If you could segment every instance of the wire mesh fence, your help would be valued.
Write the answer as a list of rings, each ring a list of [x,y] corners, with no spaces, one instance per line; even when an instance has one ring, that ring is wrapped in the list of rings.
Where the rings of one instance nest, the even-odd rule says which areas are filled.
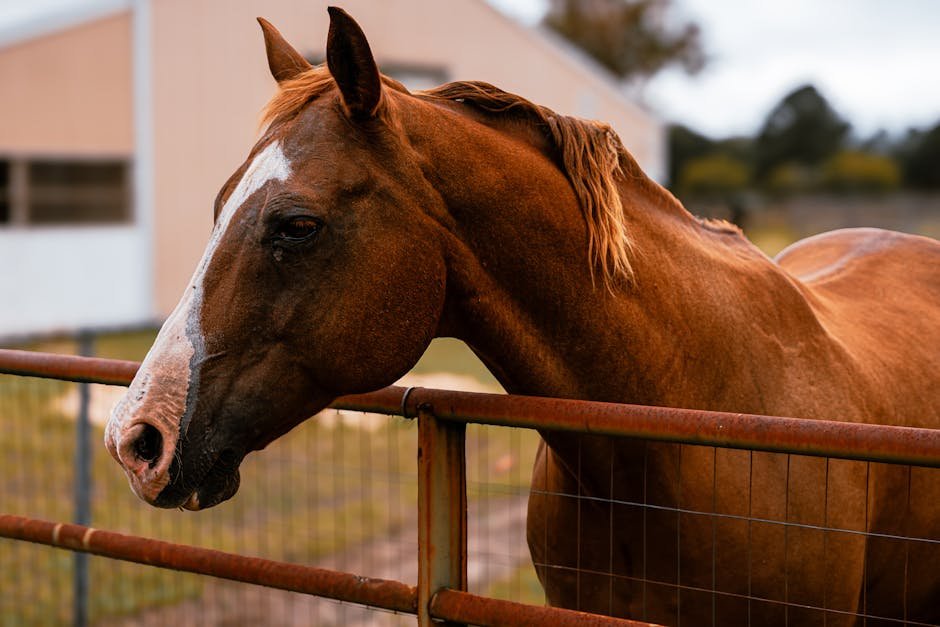
[[[940,522],[937,518],[940,469],[788,454],[650,442],[623,449],[612,439],[599,446],[585,435],[583,450],[599,473],[589,475],[579,466],[570,477],[548,471],[536,474],[531,497],[536,506],[571,520],[555,523],[578,532],[569,542],[546,533],[540,537],[535,566],[548,586],[576,592],[577,609],[614,614],[667,625],[934,625],[940,622],[937,569],[940,562]],[[625,473],[640,480],[623,481]],[[620,457],[632,454],[632,463]]]
[[[936,568],[940,560],[940,469],[772,452],[581,435],[568,431],[564,441],[578,450],[577,463],[549,472],[534,431],[470,424],[466,435],[470,592],[538,604],[544,599],[527,554],[526,501],[554,517],[531,527],[536,568],[547,587],[575,591],[573,606],[667,624],[722,625],[923,625],[940,623]],[[94,447],[92,523],[101,528],[414,583],[417,572],[415,424],[400,418],[329,410],[244,462],[242,489],[233,501],[197,514],[153,510],[137,502],[101,446]],[[101,624],[411,624],[413,619],[296,595],[92,558],[89,587],[90,622]],[[77,385],[63,382],[0,376],[1,511],[63,521],[73,517]],[[68,553],[0,540],[0,611],[6,624],[65,624],[71,621],[73,557]],[[805,428],[808,438],[790,437],[788,444],[829,441],[830,454],[903,459],[938,466],[936,432],[844,428],[844,433],[874,433],[890,442],[835,436],[834,425],[729,414],[728,421]],[[581,424],[580,409],[552,400],[462,395],[424,389],[422,399],[450,398],[441,419],[463,421],[472,415],[506,424]],[[634,428],[644,433],[655,421],[673,414],[673,430],[685,434],[682,414],[702,427],[717,416],[659,408],[600,407],[592,404],[593,429],[608,430],[618,416],[636,416]],[[93,387],[91,417],[101,422],[121,388]],[[535,457],[535,482],[528,487]]]
[[[417,428],[411,419],[329,409],[244,461],[241,471],[242,485],[236,497],[214,508],[196,513],[151,508],[134,497],[123,474],[102,445],[104,421],[125,388],[90,384],[88,391],[91,438],[90,524],[98,528],[272,559],[305,564],[415,584],[417,579]],[[381,625],[414,624],[412,617],[276,590],[71,553],[47,547],[0,539],[0,625],[76,625],[79,611],[94,625]],[[73,521],[76,517],[76,448],[82,384],[0,374],[0,511],[48,520]],[[529,476],[537,437],[531,432],[477,426],[468,431],[470,546],[470,590],[502,598],[542,601],[525,544],[524,525]],[[83,611],[76,595],[76,560],[89,560]]]

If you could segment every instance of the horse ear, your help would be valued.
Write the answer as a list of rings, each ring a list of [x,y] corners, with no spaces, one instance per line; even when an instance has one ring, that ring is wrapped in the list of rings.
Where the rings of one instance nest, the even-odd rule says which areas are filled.
[[[374,115],[381,99],[382,87],[380,75],[369,45],[364,33],[356,22],[342,9],[330,6],[328,10],[331,18],[327,42],[327,65],[338,85],[346,108],[352,118],[366,118]]]
[[[257,19],[262,29],[265,43],[268,64],[272,75],[278,83],[295,78],[305,71],[311,69],[312,65],[296,50],[289,44],[272,24],[263,18],[259,17]]]

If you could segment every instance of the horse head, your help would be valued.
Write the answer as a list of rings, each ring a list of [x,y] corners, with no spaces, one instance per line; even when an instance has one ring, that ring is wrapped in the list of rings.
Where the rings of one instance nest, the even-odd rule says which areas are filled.
[[[215,202],[215,225],[205,252],[177,307],[168,318],[124,398],[113,411],[104,436],[109,451],[123,467],[135,492],[146,502],[161,507],[207,508],[233,496],[239,486],[238,466],[247,453],[262,448],[343,394],[375,389],[393,383],[415,363],[437,332],[444,301],[445,265],[435,208],[442,202],[422,172],[421,161],[398,130],[392,95],[403,88],[380,74],[361,28],[345,12],[331,7],[326,69],[313,67],[262,19],[269,67],[281,90],[267,111],[267,125],[248,158],[222,188]]]

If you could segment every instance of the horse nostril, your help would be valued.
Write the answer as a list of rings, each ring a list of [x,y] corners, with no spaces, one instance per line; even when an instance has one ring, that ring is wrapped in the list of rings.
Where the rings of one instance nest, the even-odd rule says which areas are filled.
[[[138,459],[145,462],[152,468],[160,458],[162,451],[162,446],[163,438],[159,431],[154,427],[147,424],[142,424],[143,429],[141,433],[134,443],[134,453]]]

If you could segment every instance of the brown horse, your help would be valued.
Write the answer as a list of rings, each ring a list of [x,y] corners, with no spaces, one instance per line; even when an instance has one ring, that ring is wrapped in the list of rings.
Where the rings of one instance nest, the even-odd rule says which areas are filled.
[[[344,394],[372,390],[392,383],[416,362],[434,336],[457,336],[469,345],[511,393],[925,427],[940,427],[940,243],[925,238],[869,229],[839,231],[804,240],[771,261],[728,224],[700,221],[642,172],[608,126],[559,115],[487,84],[461,81],[418,94],[379,74],[365,35],[347,14],[332,8],[326,67],[312,67],[262,19],[268,62],[280,89],[266,110],[266,128],[244,165],[223,186],[215,204],[216,226],[196,273],[107,427],[106,443],[142,499],[159,507],[209,508],[237,491],[239,462]],[[908,543],[896,535],[940,539],[940,482],[931,470],[544,432],[535,468],[527,528],[532,555],[550,604],[674,624],[857,624],[856,614],[940,622],[940,551],[937,543]]]

